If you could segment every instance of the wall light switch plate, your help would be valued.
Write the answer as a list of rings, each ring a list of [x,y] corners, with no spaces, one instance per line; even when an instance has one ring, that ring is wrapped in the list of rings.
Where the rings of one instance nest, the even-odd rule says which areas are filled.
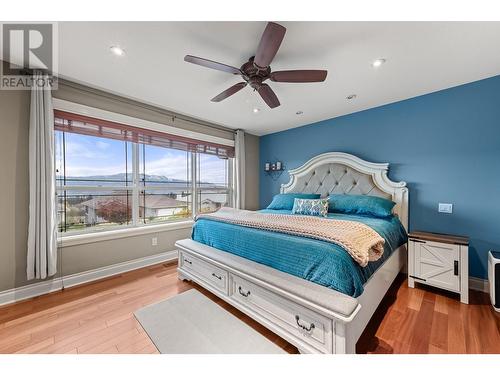
[[[438,211],[441,213],[446,213],[451,214],[453,211],[453,205],[450,203],[439,203],[438,207]]]
[[[158,245],[158,241],[157,237],[153,237],[152,240],[152,246],[156,246]]]

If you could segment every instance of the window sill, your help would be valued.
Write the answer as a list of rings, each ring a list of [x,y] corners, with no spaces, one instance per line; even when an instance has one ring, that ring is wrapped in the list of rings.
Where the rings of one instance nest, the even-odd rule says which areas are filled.
[[[191,228],[194,222],[191,220],[187,221],[171,223],[137,227],[99,232],[71,235],[58,238],[58,246],[65,247],[73,246],[110,240],[143,235],[147,234],[178,230]]]

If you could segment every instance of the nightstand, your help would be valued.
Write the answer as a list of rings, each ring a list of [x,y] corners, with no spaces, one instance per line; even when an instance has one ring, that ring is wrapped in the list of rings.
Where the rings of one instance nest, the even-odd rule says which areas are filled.
[[[469,239],[466,237],[417,231],[409,233],[408,268],[408,286],[413,289],[415,282],[433,286],[460,294],[460,301],[468,305],[468,253]]]

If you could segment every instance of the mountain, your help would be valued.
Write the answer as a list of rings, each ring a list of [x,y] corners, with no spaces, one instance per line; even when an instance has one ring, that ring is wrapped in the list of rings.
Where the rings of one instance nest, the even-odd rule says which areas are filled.
[[[107,175],[83,176],[66,176],[66,185],[103,186],[109,186],[113,185],[118,186],[124,186],[127,181],[130,186],[132,179],[131,173],[117,173],[119,174]],[[172,188],[183,189],[190,184],[189,182],[181,179],[169,178],[165,176],[157,175],[150,175],[146,174],[145,178],[148,186],[160,186],[168,188]],[[211,187],[218,187],[223,188],[223,186],[219,186],[218,184],[206,182],[201,182],[201,185],[206,188]],[[58,176],[57,181],[59,186],[62,184],[63,178]]]
[[[67,176],[65,180],[78,181],[97,181],[116,182],[120,182],[131,181],[132,177],[131,173],[117,173],[119,174],[107,175],[81,176]],[[146,181],[153,182],[165,182],[184,183],[187,181],[185,180],[170,178],[165,176],[157,175],[151,175],[145,174]]]

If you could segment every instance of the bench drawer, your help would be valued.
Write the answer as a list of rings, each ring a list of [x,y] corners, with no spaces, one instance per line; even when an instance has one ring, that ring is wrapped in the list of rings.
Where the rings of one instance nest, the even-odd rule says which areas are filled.
[[[179,267],[191,273],[213,287],[227,295],[228,291],[228,272],[214,265],[188,253],[180,251],[179,256]]]
[[[274,293],[238,276],[231,274],[230,276],[229,295],[232,300],[250,309],[264,318],[314,347],[322,352],[331,353],[333,342],[333,325],[332,320],[304,307],[299,305],[288,299]]]

